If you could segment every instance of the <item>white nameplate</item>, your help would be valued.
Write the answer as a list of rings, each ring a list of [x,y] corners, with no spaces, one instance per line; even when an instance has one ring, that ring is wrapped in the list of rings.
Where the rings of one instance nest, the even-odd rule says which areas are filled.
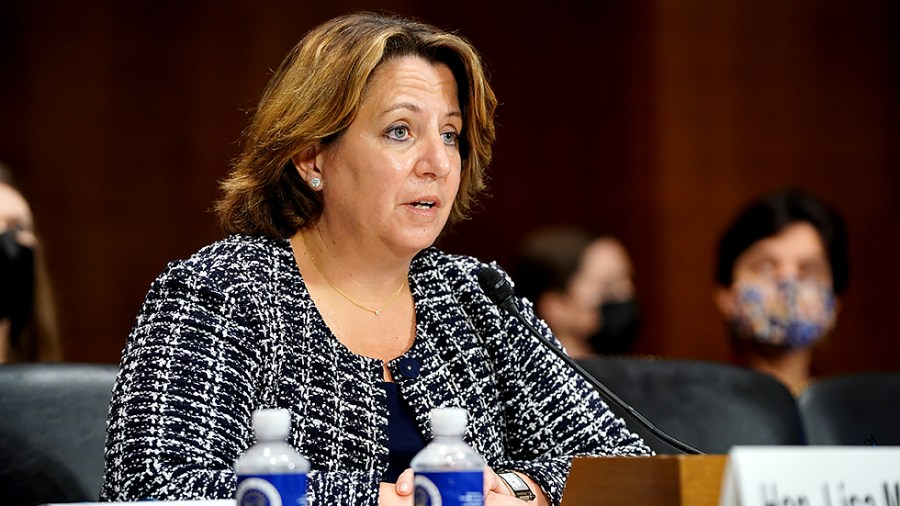
[[[720,506],[900,506],[900,447],[793,446],[734,447],[729,453],[720,496]]]

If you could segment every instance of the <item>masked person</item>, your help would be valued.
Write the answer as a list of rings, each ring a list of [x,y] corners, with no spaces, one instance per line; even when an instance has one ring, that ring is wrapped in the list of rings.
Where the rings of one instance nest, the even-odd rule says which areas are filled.
[[[839,296],[845,291],[848,281],[848,265],[845,228],[840,216],[816,197],[803,190],[789,189],[767,195],[751,203],[737,216],[720,239],[714,296],[716,304],[729,327],[732,347],[738,361],[744,365],[771,374],[798,395],[813,378],[813,351],[834,326],[839,306]]]
[[[568,226],[555,226],[537,230],[527,236],[522,245],[514,269],[517,294],[532,301],[536,312],[548,325],[572,358],[582,358],[596,354],[622,354],[630,351],[637,335],[638,325],[638,307],[632,278],[633,268],[627,251],[620,241],[612,237],[593,234],[581,228]]]
[[[57,333],[55,314],[46,273],[40,253],[39,243],[36,237],[30,208],[26,200],[13,184],[11,172],[0,164],[0,362],[55,361],[62,359]]]

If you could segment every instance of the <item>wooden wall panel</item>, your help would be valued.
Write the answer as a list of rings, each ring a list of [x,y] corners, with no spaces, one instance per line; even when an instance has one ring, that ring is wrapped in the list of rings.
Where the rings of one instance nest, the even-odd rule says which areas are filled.
[[[793,2],[724,0],[611,2],[563,1],[544,8],[506,7],[466,0],[451,5],[413,0],[385,3],[338,0],[329,3],[213,1],[180,2],[46,1],[13,0],[0,6],[0,111],[0,158],[15,166],[33,203],[55,277],[69,360],[116,362],[148,284],[170,260],[184,257],[220,236],[210,205],[269,72],[304,32],[317,23],[349,10],[388,8],[461,31],[483,54],[501,102],[491,194],[474,218],[446,233],[441,246],[509,265],[521,236],[535,226],[564,221],[599,228],[622,236],[635,258],[645,317],[640,352],[725,360],[724,332],[709,299],[715,236],[741,203],[762,191],[787,183],[808,185],[845,211],[851,231],[852,283],[837,332],[821,358],[823,373],[899,366],[897,338],[900,314],[891,307],[897,291],[900,240],[892,231],[900,215],[897,200],[897,45],[890,28],[897,17],[890,2]]]
[[[656,61],[658,68],[656,126],[660,131],[659,161],[653,168],[659,217],[663,220],[660,290],[665,303],[658,331],[668,337],[658,349],[663,353],[716,358],[725,354],[724,331],[710,302],[710,280],[717,236],[741,205],[758,194],[781,186],[802,185],[816,192],[844,212],[850,230],[851,284],[835,334],[818,359],[822,371],[830,373],[867,368],[900,368],[897,339],[898,320],[888,306],[900,274],[896,262],[891,260],[900,246],[889,224],[898,217],[896,165],[896,47],[889,39],[891,15],[886,4],[837,2],[750,2],[732,1],[694,2],[689,6],[672,2],[658,2]]]

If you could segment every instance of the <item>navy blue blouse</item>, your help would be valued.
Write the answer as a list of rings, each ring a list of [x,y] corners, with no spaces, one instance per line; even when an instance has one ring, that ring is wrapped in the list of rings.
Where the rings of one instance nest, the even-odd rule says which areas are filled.
[[[417,428],[414,416],[409,406],[402,398],[396,383],[392,382],[382,382],[382,386],[385,390],[387,395],[388,419],[387,427],[388,439],[388,467],[382,478],[383,482],[395,483],[402,472],[409,467],[412,459],[427,443]]]

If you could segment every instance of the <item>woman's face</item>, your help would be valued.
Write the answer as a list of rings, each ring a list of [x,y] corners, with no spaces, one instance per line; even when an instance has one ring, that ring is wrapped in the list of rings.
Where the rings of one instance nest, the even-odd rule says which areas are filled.
[[[349,127],[335,143],[322,148],[316,156],[316,168],[321,172],[324,207],[319,227],[328,235],[349,237],[363,247],[385,248],[397,255],[411,256],[434,243],[446,223],[460,184],[461,159],[458,141],[463,125],[454,76],[446,65],[431,63],[421,58],[409,56],[384,62],[373,74],[365,92],[358,114]]]
[[[10,186],[4,183],[0,183],[0,234],[9,231],[14,231],[16,241],[25,246],[34,247],[36,242],[33,227],[33,223],[30,209],[27,203],[20,193]]]
[[[808,222],[799,222],[790,225],[775,235],[759,240],[738,256],[733,269],[732,283],[731,287],[717,287],[715,297],[716,303],[721,313],[727,320],[736,312],[734,294],[740,286],[747,284],[762,284],[766,286],[773,286],[788,280],[817,283],[830,289],[833,283],[829,259],[818,231]]]
[[[776,235],[758,241],[741,254],[736,260],[733,272],[733,285],[743,282],[777,281],[787,279],[802,281],[816,281],[832,286],[832,277],[829,260],[823,244],[816,228],[806,222],[799,222],[788,226]]]
[[[560,332],[574,337],[586,339],[600,328],[601,324],[599,309],[604,302],[625,301],[634,297],[634,287],[631,280],[632,266],[626,250],[616,239],[602,238],[594,241],[584,249],[578,270],[573,274],[564,293],[548,292],[541,297],[545,301],[540,307],[541,316],[547,320],[554,332]]]
[[[0,268],[0,275],[3,279],[4,285],[0,287],[4,290],[0,297],[2,301],[2,318],[0,318],[0,364],[9,360],[10,334],[13,328],[13,321],[18,318],[21,322],[30,312],[30,305],[22,305],[11,301],[21,299],[20,295],[25,294],[21,290],[29,285],[20,282],[33,283],[30,272],[26,277],[25,266],[19,261],[15,261],[4,246],[2,254]],[[8,184],[0,183],[0,234],[12,232],[12,239],[21,245],[33,248],[37,242],[34,234],[31,214],[29,206],[21,194]],[[22,312],[17,310],[23,308]]]
[[[570,282],[569,291],[594,313],[599,306],[605,302],[629,300],[634,297],[634,287],[632,281],[632,265],[626,250],[619,241],[609,238],[602,238],[595,241],[586,248],[583,254],[580,267]]]

